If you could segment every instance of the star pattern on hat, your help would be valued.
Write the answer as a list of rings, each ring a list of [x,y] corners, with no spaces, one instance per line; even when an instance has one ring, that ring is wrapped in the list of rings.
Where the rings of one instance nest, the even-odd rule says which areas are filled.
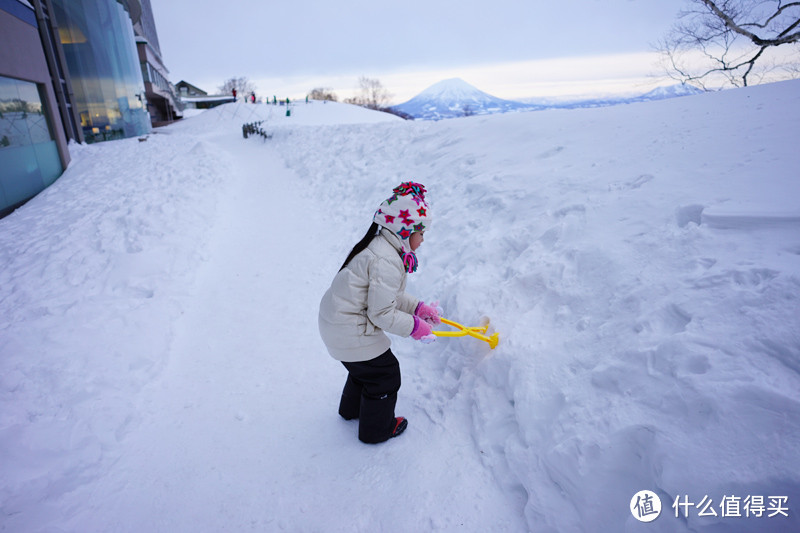
[[[400,210],[398,216],[402,219],[405,224],[409,225],[413,224],[414,221],[410,218],[410,214],[409,210]]]
[[[429,208],[424,196],[426,191],[423,185],[413,182],[404,182],[393,190],[393,194],[383,202],[373,218],[373,222],[378,224],[388,229],[405,241],[415,232],[425,231],[430,219]]]

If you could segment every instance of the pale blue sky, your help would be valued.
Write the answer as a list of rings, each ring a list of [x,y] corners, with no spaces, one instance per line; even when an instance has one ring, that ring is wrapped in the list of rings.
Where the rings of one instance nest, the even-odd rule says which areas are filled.
[[[298,96],[317,86],[333,87],[342,98],[355,88],[359,76],[378,78],[393,93],[395,103],[406,100],[442,78],[459,77],[485,91],[504,98],[616,92],[647,85],[647,74],[658,72],[651,55],[652,46],[669,29],[686,0],[496,0],[491,2],[416,0],[393,2],[346,0],[337,2],[309,0],[296,4],[249,0],[222,4],[217,0],[151,0],[163,55],[173,83],[183,79],[213,93],[228,77],[245,76],[256,84],[259,93]]]

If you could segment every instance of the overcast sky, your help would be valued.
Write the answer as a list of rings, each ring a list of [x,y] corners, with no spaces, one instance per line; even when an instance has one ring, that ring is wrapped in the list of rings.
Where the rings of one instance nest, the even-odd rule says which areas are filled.
[[[297,3],[250,0],[223,2],[216,0],[151,0],[163,57],[173,83],[184,80],[213,94],[228,78],[244,76],[254,83],[260,95],[300,97],[315,87],[332,87],[341,98],[351,95],[360,76],[376,77],[394,95],[393,103],[403,102],[440,80],[457,76],[486,92],[504,98],[610,93],[648,88],[654,81],[647,76],[660,73],[652,54],[653,45],[666,33],[687,0],[498,0],[479,2],[468,0],[406,0],[402,2],[347,0],[306,0]]]

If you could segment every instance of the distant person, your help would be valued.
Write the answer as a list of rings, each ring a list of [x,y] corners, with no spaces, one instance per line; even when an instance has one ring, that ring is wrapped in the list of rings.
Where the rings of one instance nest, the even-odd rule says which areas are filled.
[[[234,102],[236,102],[237,94],[237,92],[235,88],[232,89],[232,94]]]
[[[256,96],[254,92],[251,92],[251,101],[254,105],[255,104],[256,98]]]
[[[352,249],[321,301],[318,316],[320,334],[331,356],[342,362],[348,372],[339,407],[339,414],[346,420],[359,419],[358,439],[366,443],[380,443],[399,435],[408,427],[405,417],[396,417],[394,411],[401,382],[400,364],[390,349],[391,343],[385,332],[427,343],[435,341],[431,326],[440,323],[438,303],[429,305],[405,293],[407,274],[415,272],[418,264],[415,252],[420,246],[431,219],[423,185],[406,181],[393,190],[393,195],[381,204],[366,235]]]

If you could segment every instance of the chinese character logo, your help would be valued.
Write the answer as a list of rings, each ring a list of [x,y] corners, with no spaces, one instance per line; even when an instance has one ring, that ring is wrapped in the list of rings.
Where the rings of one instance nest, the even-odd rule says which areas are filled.
[[[630,509],[634,517],[641,522],[651,522],[659,516],[661,511],[661,501],[657,494],[648,490],[643,490],[636,493],[631,500],[630,505]]]

